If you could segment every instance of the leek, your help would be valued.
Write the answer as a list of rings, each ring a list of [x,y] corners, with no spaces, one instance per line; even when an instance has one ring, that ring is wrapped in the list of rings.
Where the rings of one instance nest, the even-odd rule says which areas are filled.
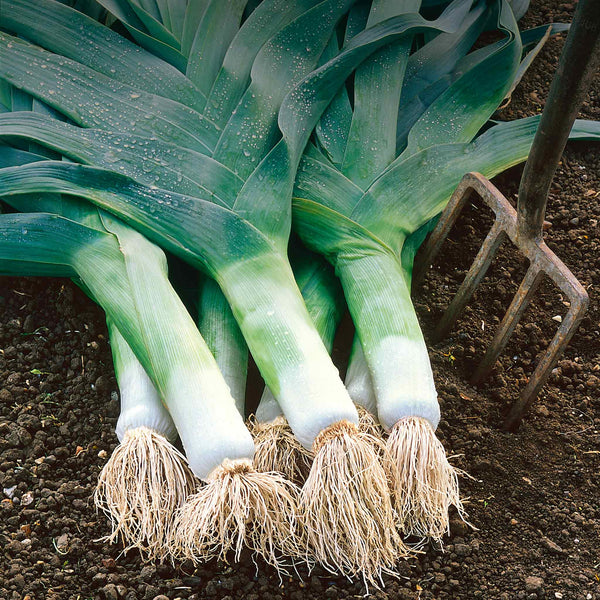
[[[120,443],[102,469],[94,496],[96,504],[108,516],[113,530],[105,539],[114,543],[120,538],[127,548],[137,548],[147,558],[164,558],[170,537],[169,523],[174,513],[192,491],[194,478],[185,459],[172,444],[177,439],[177,431],[152,382],[115,325],[108,319],[108,326],[115,371],[121,397],[121,409],[116,431]],[[12,199],[13,206],[23,211],[30,211],[33,205],[57,212],[85,225],[91,225],[102,230],[101,222],[96,209],[55,196],[48,195],[37,199],[19,197]],[[4,259],[2,270],[17,267],[15,274],[66,276],[77,276],[67,261],[26,263],[20,255],[19,260],[12,263]],[[0,159],[2,166],[26,163],[43,157],[5,147]],[[82,280],[76,277],[75,281],[93,300],[93,295]]]
[[[293,434],[277,401],[269,388],[265,387],[254,418],[250,420],[252,432],[256,447],[255,461],[259,470],[280,472],[293,482],[304,483],[311,467],[313,454],[299,443]],[[310,316],[328,352],[331,353],[335,334],[345,308],[341,288],[330,266],[318,256],[302,247],[299,242],[294,240],[290,245],[290,261],[294,275]]]
[[[185,458],[173,445],[178,436],[175,426],[149,377],[116,327],[108,319],[108,326],[114,365],[120,393],[121,409],[116,429],[120,444],[116,448],[100,474],[94,497],[96,505],[104,511],[111,521],[112,531],[105,541],[114,542],[120,536],[128,548],[136,548],[149,558],[162,560],[166,557],[170,535],[170,522],[175,512],[194,490],[194,477]]]
[[[321,156],[314,149],[306,154],[297,176],[294,204],[295,227],[306,245],[324,254],[337,268],[373,381],[380,423],[391,433],[386,445],[393,466],[390,475],[400,526],[404,533],[440,539],[448,529],[448,507],[453,504],[461,511],[456,472],[446,460],[444,449],[434,435],[440,416],[427,351],[409,295],[410,275],[401,258],[405,241],[440,211],[465,172],[477,169],[488,177],[526,158],[535,130],[535,120],[498,125],[470,142],[506,94],[519,66],[521,47],[513,15],[505,1],[494,3],[499,27],[505,38],[490,51],[468,59],[469,68],[427,106],[411,128],[405,143],[392,153],[389,139],[383,146],[387,155],[372,159],[369,171],[356,173],[348,156],[353,143],[352,157],[364,151],[363,141],[373,144],[369,134],[332,143],[324,134],[319,141]],[[369,106],[373,116],[385,106],[383,102]],[[345,146],[345,155],[336,157],[335,150]],[[594,124],[580,124],[593,134]],[[394,127],[381,135],[395,135]]]
[[[298,14],[265,45],[263,38],[253,54],[235,43],[241,38],[254,43],[260,37],[254,26],[272,12],[275,2],[262,2],[251,14],[232,41],[211,89],[204,115],[173,100],[117,82],[74,61],[55,56],[3,35],[3,76],[63,112],[80,126],[123,130],[137,138],[144,154],[144,135],[153,134],[161,144],[177,144],[187,152],[209,155],[244,185],[232,188],[225,183],[213,194],[196,197],[143,185],[123,175],[92,167],[45,163],[4,171],[3,184],[8,193],[25,193],[35,188],[80,195],[122,216],[149,236],[213,276],[225,294],[263,376],[281,404],[295,434],[305,446],[318,451],[303,494],[313,546],[327,547],[326,562],[351,575],[359,574],[374,582],[383,568],[392,569],[401,546],[390,525],[392,516],[385,476],[370,445],[356,431],[357,414],[304,307],[285,256],[291,214],[289,200],[295,171],[308,135],[336,89],[366,55],[414,31],[453,29],[464,13],[467,2],[458,2],[438,22],[428,23],[416,14],[401,15],[371,28],[355,38],[343,54],[308,76],[348,3],[329,0],[303,12],[293,5]],[[223,485],[215,489],[204,488],[180,515],[179,537],[184,553],[195,558],[207,556],[205,532],[219,522],[209,504],[210,498],[228,498],[218,491],[229,487],[228,473],[249,480],[248,465],[219,472]],[[242,55],[241,77],[233,78],[227,62],[231,55]],[[240,100],[233,116],[220,110],[232,97]],[[325,513],[332,496],[342,492],[336,514]],[[255,57],[249,87],[246,82],[250,71],[245,54]],[[96,111],[97,101],[105,108],[101,115]],[[192,513],[202,510],[199,521]],[[25,185],[13,186],[19,178]]]

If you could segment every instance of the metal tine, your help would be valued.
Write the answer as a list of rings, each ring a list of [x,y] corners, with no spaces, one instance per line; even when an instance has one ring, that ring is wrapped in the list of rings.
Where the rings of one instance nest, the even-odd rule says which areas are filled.
[[[532,297],[536,290],[542,278],[543,274],[537,265],[532,264],[529,268],[520,286],[504,316],[482,361],[477,368],[471,380],[472,384],[477,385],[483,381],[489,374],[493,367],[498,357],[504,349],[509,339],[528,306]]]
[[[583,300],[577,295],[550,344],[542,356],[534,372],[520,396],[514,403],[504,423],[503,428],[509,431],[516,431],[519,427],[523,416],[541,389],[547,381],[554,365],[563,352],[579,325],[586,311],[588,303],[587,294]]]
[[[454,298],[446,310],[433,335],[434,341],[439,341],[447,335],[455,323],[477,287],[485,275],[492,260],[505,239],[507,230],[513,233],[516,220],[516,211],[491,182],[479,173],[472,172],[464,175],[443,212],[437,224],[417,256],[413,279],[413,287],[417,288],[422,281],[427,270],[439,252],[444,242],[468,200],[476,193],[495,213],[495,221]]]
[[[440,217],[434,229],[430,234],[422,248],[420,249],[415,261],[412,280],[412,287],[416,289],[421,285],[427,271],[435,259],[455,222],[467,201],[474,190],[476,179],[475,174],[470,173],[465,175],[458,185]]]
[[[506,238],[501,224],[497,219],[493,225],[480,248],[477,255],[457,292],[437,326],[433,335],[434,341],[439,341],[447,335],[454,325],[478,286],[485,276],[490,265],[498,250]]]

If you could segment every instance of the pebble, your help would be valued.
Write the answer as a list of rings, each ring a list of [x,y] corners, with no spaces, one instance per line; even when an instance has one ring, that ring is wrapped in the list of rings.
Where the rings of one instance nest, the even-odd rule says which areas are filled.
[[[32,504],[34,500],[34,496],[32,492],[25,492],[21,497],[21,504],[25,506]]]
[[[159,595],[155,596],[153,600],[168,600],[170,599],[166,596],[161,594],[162,595]]]
[[[563,554],[566,552],[560,546],[551,540],[544,536],[543,536],[541,540],[541,544],[547,549],[552,552],[558,554]]]
[[[104,595],[107,600],[118,600],[119,596],[117,588],[114,584],[106,584],[102,589]]]
[[[67,550],[69,543],[68,534],[63,534],[57,538],[56,539],[56,546],[59,551],[64,552]]]
[[[527,592],[536,592],[542,589],[544,584],[544,580],[540,577],[536,576],[528,576],[525,580],[525,588]]]

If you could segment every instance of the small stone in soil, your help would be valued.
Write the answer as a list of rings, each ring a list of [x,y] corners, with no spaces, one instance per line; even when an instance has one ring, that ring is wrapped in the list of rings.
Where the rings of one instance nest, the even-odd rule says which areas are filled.
[[[527,592],[536,592],[542,589],[544,584],[544,580],[540,577],[536,576],[528,576],[525,580],[525,587]]]

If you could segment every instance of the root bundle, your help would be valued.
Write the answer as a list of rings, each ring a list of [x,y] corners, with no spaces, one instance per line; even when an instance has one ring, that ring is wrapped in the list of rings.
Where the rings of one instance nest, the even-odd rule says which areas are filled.
[[[111,524],[112,532],[103,539],[111,543],[120,538],[127,549],[137,548],[150,559],[166,557],[170,525],[176,511],[194,489],[194,477],[184,457],[165,437],[146,427],[140,427],[127,432],[102,470],[94,496],[96,506],[106,514]]]

